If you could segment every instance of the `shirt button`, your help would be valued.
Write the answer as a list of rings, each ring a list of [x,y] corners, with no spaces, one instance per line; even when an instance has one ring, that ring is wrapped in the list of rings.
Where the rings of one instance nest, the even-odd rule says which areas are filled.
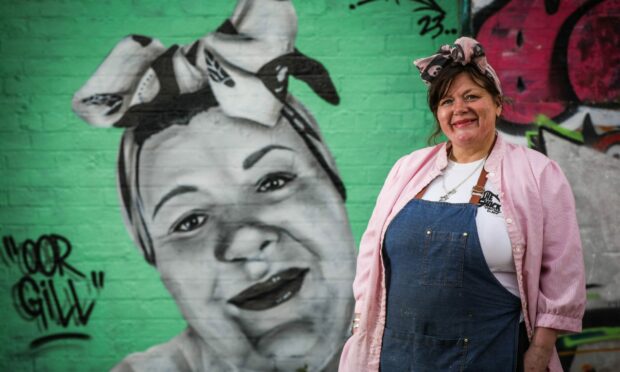
[[[512,224],[513,220],[511,218],[507,218],[506,221],[508,224]]]

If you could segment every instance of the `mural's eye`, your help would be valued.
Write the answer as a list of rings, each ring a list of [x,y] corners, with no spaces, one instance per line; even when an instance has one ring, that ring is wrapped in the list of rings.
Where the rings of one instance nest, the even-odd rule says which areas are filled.
[[[200,227],[206,223],[207,219],[207,214],[193,213],[184,217],[178,222],[173,225],[171,231],[174,232],[184,233],[192,231]]]
[[[280,189],[296,178],[295,174],[284,172],[277,172],[275,173],[270,173],[260,179],[256,184],[256,192],[262,193],[271,192]]]

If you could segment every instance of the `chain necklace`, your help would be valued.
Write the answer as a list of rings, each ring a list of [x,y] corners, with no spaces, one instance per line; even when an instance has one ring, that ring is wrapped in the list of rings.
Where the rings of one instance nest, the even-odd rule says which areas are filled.
[[[478,171],[486,162],[486,157],[470,174],[455,186],[449,190],[448,191],[445,184],[445,180],[446,176],[442,177],[442,187],[445,194],[439,198],[439,201],[444,202],[446,202],[452,195],[456,193],[457,189],[462,185]],[[450,157],[452,148],[451,150],[450,148],[450,153],[448,154],[448,158]]]

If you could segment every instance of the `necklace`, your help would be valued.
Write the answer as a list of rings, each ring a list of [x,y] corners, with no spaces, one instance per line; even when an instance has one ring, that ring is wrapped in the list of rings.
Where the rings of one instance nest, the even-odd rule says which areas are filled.
[[[439,201],[444,202],[446,202],[455,192],[456,194],[457,189],[462,185],[470,178],[485,164],[486,160],[486,158],[485,158],[468,176],[461,181],[455,186],[449,190],[447,190],[445,183],[445,177],[442,177],[442,187],[445,193],[444,195],[439,198]],[[451,148],[449,153],[448,155],[448,159],[449,157],[451,152]]]

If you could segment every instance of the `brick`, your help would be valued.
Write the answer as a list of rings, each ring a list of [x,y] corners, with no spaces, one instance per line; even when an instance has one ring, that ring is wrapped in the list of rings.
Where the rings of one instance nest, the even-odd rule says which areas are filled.
[[[0,137],[0,148],[6,150],[26,150],[31,149],[31,141],[30,137],[28,133],[20,132],[12,132],[10,133],[3,133]]]
[[[9,191],[9,205],[14,206],[39,206],[54,205],[56,202],[55,194],[54,190],[47,188],[14,188]]]
[[[349,37],[345,39],[341,39],[339,43],[339,54],[347,56],[374,56],[383,54],[385,47],[385,37],[381,35],[382,36],[371,36]]]
[[[389,93],[393,92],[388,86],[386,77],[383,75],[367,75],[361,74],[359,75],[348,76],[346,79],[342,79],[342,83],[340,85],[342,95],[346,97],[346,95],[364,92],[384,92]]]
[[[5,152],[6,159],[8,168],[18,171],[24,169],[46,169],[51,167],[53,168],[56,164],[53,158],[53,152],[37,151],[14,151],[12,152]]]

